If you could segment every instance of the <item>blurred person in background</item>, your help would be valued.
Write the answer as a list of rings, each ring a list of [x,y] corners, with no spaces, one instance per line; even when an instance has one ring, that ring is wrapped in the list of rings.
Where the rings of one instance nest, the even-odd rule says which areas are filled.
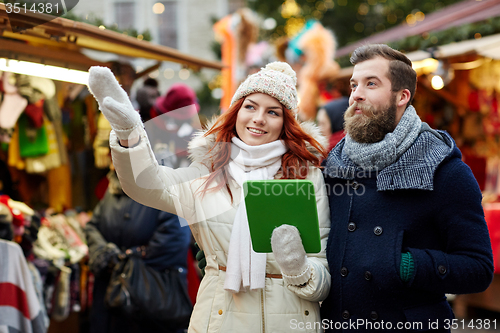
[[[187,273],[187,254],[191,236],[189,228],[181,226],[176,215],[154,209],[140,204],[131,199],[123,192],[115,171],[112,164],[108,175],[109,185],[104,197],[95,208],[91,220],[86,224],[85,231],[89,248],[89,267],[95,278],[93,293],[93,304],[90,315],[90,333],[137,333],[144,332],[171,333],[178,332],[167,327],[161,327],[148,321],[139,322],[129,316],[120,314],[108,308],[104,301],[112,270],[119,260],[118,256],[125,253],[140,252],[145,263],[156,270],[161,271],[168,269],[181,269],[185,278]]]
[[[344,127],[344,114],[349,106],[349,98],[344,96],[329,102],[319,109],[317,116],[317,123],[322,135],[326,137],[329,143],[328,150],[329,151],[345,136]]]
[[[145,123],[145,128],[152,146],[153,151],[157,157],[158,162],[162,165],[172,165],[173,168],[184,167],[189,166],[187,147],[195,132],[201,128],[200,121],[198,115],[200,108],[195,91],[187,85],[181,83],[177,83],[172,85],[164,95],[157,98],[152,108],[150,108],[150,115],[151,121]]]
[[[156,99],[161,95],[158,89],[158,81],[152,78],[148,78],[144,81],[143,86],[137,89],[135,99],[136,100],[140,115],[144,123],[151,119],[151,109],[155,103]]]

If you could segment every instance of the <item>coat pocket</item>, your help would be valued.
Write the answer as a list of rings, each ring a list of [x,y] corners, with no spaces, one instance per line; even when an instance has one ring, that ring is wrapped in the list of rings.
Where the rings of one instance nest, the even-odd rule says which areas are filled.
[[[404,313],[406,318],[407,323],[411,323],[412,331],[433,331],[448,332],[451,321],[454,317],[452,310],[445,297],[436,302],[417,306],[404,309]],[[410,325],[406,326],[410,328]]]

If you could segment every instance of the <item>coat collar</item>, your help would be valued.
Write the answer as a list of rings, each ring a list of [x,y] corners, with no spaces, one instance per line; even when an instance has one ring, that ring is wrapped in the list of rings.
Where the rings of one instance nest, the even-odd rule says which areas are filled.
[[[410,189],[433,190],[433,183],[435,170],[445,159],[453,157],[462,157],[454,141],[448,133],[444,131],[437,131],[432,129],[424,122],[420,134],[410,148],[394,163],[379,171],[375,170],[362,170],[351,160],[343,153],[345,138],[341,140],[338,144],[329,154],[326,162],[325,175],[335,178],[351,180],[357,177],[369,177],[376,174],[377,180],[377,187],[378,191],[405,189]]]
[[[216,135],[213,133],[207,136],[204,134],[215,125],[216,117],[206,125],[204,130],[201,130],[195,133],[192,139],[189,143],[188,148],[189,159],[193,162],[201,163],[210,169],[217,154],[220,149],[220,145],[216,145]],[[312,122],[300,122],[301,128],[315,139],[324,147],[328,147],[328,140],[323,136],[321,134],[318,127]],[[318,151],[307,142],[306,143],[307,149],[316,156],[322,158]]]

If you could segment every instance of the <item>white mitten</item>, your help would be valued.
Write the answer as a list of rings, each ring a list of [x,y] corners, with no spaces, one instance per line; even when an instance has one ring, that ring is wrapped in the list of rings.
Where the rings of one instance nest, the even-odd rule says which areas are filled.
[[[311,275],[311,271],[298,229],[294,226],[284,224],[274,230],[272,234],[271,242],[273,253],[277,262],[281,269],[284,278],[287,283],[295,285],[301,285],[307,282]]]
[[[88,85],[91,92],[98,102],[99,108],[108,121],[119,139],[124,140],[128,140],[139,136],[138,128],[143,125],[139,114],[133,107],[127,94],[119,84],[114,75],[109,68],[103,67],[95,66],[90,68],[89,73],[89,81]]]

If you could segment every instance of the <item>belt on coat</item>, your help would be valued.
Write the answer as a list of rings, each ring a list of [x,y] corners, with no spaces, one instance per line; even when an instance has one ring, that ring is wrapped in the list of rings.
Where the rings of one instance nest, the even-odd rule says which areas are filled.
[[[282,279],[282,275],[280,274],[272,274],[266,273],[266,278],[271,278]],[[219,265],[218,267],[219,269],[220,270],[225,272],[226,271],[226,267],[224,266]]]

